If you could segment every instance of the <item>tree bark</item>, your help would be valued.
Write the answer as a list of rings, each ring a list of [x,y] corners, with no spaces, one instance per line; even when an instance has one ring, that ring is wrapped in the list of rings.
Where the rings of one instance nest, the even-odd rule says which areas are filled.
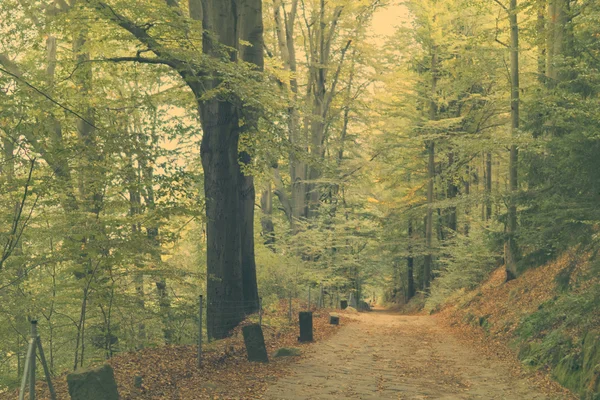
[[[557,58],[563,54],[564,36],[566,17],[566,4],[565,0],[549,0],[548,5],[547,39],[546,46],[546,76],[552,80],[552,81],[557,79]]]
[[[452,169],[454,162],[455,155],[453,151],[448,154],[448,182],[447,195],[448,199],[455,199],[458,194],[458,187],[454,182]],[[456,233],[457,230],[457,211],[456,206],[452,205],[449,207],[448,220],[448,228]]]
[[[407,265],[407,287],[406,300],[409,301],[415,294],[414,269],[414,258],[412,252],[412,243],[413,227],[412,218],[409,218],[408,222],[407,237],[408,248]]]
[[[485,189],[485,205],[486,209],[485,220],[491,219],[492,215],[492,172],[493,174],[492,167],[492,156],[491,152],[487,152],[486,154]]]
[[[425,231],[426,253],[424,258],[423,277],[423,286],[426,291],[429,288],[432,275],[432,267],[433,261],[432,248],[433,214],[434,183],[435,175],[435,143],[431,138],[427,143],[426,147],[428,156],[427,209]],[[430,101],[429,118],[432,122],[437,119],[437,106],[436,102],[437,84],[437,49],[433,45],[431,57],[431,88]]]
[[[241,254],[243,285],[243,292],[245,312],[249,314],[259,311],[259,300],[256,273],[254,233],[254,216],[256,195],[253,176],[248,172],[242,173],[240,175],[240,201],[241,243]],[[241,60],[253,64],[258,71],[264,71],[264,54],[262,8],[262,0],[240,0],[237,9],[240,14],[238,18],[238,31],[240,36],[238,40],[238,49]],[[250,131],[258,131],[258,115],[256,111],[246,108],[244,112],[245,126]],[[240,155],[240,162],[246,166],[251,165],[251,157],[246,151]],[[251,46],[239,46],[239,40],[247,41]]]
[[[262,192],[261,197],[261,207],[262,213],[261,222],[263,241],[264,244],[274,250],[275,238],[275,233],[274,226],[272,218],[273,207],[272,200],[273,200],[272,181],[268,180]]]
[[[509,199],[506,229],[506,237],[504,247],[505,253],[506,281],[516,278],[517,274],[517,255],[518,251],[516,237],[518,227],[517,222],[517,211],[516,198],[518,187],[518,147],[513,143],[510,148],[509,167]],[[510,0],[509,16],[511,37],[510,58],[511,92],[511,133],[514,139],[519,128],[519,108],[520,104],[519,91],[520,87],[519,82],[519,35],[517,13],[517,0]]]

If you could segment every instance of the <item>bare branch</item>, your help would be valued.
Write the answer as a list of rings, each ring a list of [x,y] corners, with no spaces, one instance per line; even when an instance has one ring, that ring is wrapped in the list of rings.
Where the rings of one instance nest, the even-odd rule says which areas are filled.
[[[29,194],[29,188],[32,178],[32,174],[35,164],[35,158],[32,158],[28,176],[24,189],[24,193],[20,202],[17,207],[15,216],[14,217],[10,234],[4,246],[0,260],[0,271],[2,268],[3,264],[17,246],[24,229],[31,216],[31,213],[21,228],[19,233],[19,226],[22,214],[25,204],[25,202]],[[34,204],[31,211],[33,211]]]
[[[496,3],[505,11],[508,13],[509,11],[507,7],[498,0],[492,0]]]
[[[325,104],[324,109],[326,113],[335,93],[335,91],[339,78],[341,71],[345,58],[346,53],[350,46],[353,40],[348,40],[345,47],[341,50],[341,57],[338,65],[333,79],[331,88],[327,97],[325,100]],[[321,116],[326,118],[326,115]]]
[[[159,58],[151,58],[136,56],[131,57],[115,57],[103,59],[93,60],[89,60],[89,62],[135,62],[145,64],[153,64],[166,65],[172,68],[177,69],[179,65],[177,62],[170,60]]]
[[[0,72],[3,72],[8,75],[14,78],[25,85],[44,97],[62,109],[72,114],[78,118],[85,122],[93,128],[98,129],[94,124],[76,112],[62,104],[53,98],[24,79],[17,74],[13,73],[6,69],[0,67]]]

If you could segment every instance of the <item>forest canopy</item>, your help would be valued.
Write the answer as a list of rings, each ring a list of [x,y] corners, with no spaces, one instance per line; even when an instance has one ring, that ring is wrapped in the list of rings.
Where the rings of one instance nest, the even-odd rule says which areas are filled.
[[[198,295],[206,295],[207,337],[222,339],[246,317],[266,305],[320,291],[333,298],[377,299],[390,303],[417,302],[428,311],[438,310],[455,294],[475,287],[502,265],[508,282],[574,248],[596,257],[600,216],[600,4],[592,0],[238,0],[226,2],[216,0],[1,0],[0,5],[0,327],[0,389],[14,386],[21,375],[30,320],[38,319],[50,367],[56,373],[89,365],[120,352],[170,344],[194,344],[197,338]],[[376,26],[391,9],[397,17],[389,34],[379,34]],[[597,285],[581,296],[595,296]]]

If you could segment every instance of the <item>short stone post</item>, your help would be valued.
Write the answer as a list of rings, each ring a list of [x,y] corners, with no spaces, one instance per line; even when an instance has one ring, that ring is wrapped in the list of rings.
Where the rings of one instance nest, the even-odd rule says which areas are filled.
[[[262,326],[262,317],[263,313],[262,304],[262,297],[259,297],[259,326],[263,327]]]
[[[292,295],[290,290],[289,299],[289,324],[293,323],[292,322]]]
[[[197,359],[197,363],[198,367],[200,367],[202,363],[202,351],[203,329],[203,296],[199,294],[199,312],[198,335],[198,344]]]
[[[309,312],[299,312],[299,319],[300,335],[298,339],[301,342],[313,342],[313,317],[312,312],[308,311]]]
[[[261,326],[258,324],[243,326],[242,330],[247,354],[248,361],[255,362],[268,362],[268,357],[263,334]]]

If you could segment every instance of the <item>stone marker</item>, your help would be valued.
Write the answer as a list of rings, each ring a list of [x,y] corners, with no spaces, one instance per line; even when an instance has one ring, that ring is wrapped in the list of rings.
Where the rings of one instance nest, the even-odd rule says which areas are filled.
[[[339,325],[339,316],[335,315],[330,315],[330,324],[335,325]]]
[[[264,337],[261,326],[258,324],[243,326],[242,330],[247,354],[248,361],[255,362],[268,362],[268,356],[264,340]]]
[[[340,304],[340,308],[343,310],[347,308],[348,306],[348,301],[346,300],[341,300]]]
[[[358,305],[358,310],[361,311],[371,311],[371,309],[368,303],[364,301],[360,301]]]
[[[100,367],[92,369],[85,369],[74,372],[67,375],[67,380],[69,393],[72,400],[119,400],[119,396],[113,370],[110,365],[106,364]]]
[[[141,388],[143,383],[143,380],[142,376],[134,376],[134,387],[139,388]]]
[[[300,335],[297,339],[301,342],[313,342],[313,323],[312,312],[300,312],[299,315]]]

